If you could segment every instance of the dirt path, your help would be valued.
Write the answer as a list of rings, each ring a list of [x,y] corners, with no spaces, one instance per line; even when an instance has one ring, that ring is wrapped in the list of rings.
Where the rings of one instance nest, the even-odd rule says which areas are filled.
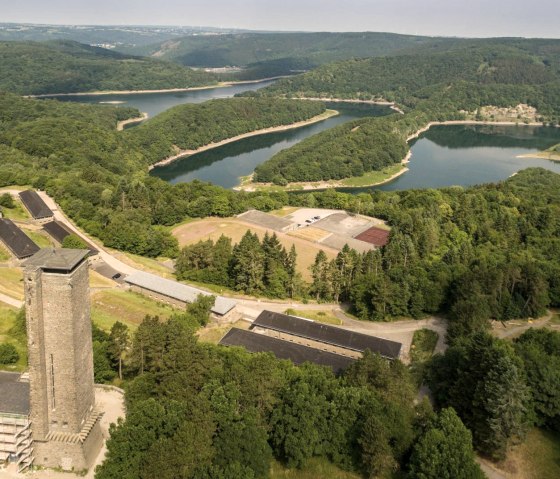
[[[549,326],[555,329],[560,329],[560,325],[550,325],[550,322],[554,314],[558,314],[554,311],[548,311],[546,315],[535,320],[511,320],[504,324],[498,321],[494,321],[492,327],[492,334],[496,337],[503,339],[514,338],[521,335],[530,328],[535,328],[537,329]]]

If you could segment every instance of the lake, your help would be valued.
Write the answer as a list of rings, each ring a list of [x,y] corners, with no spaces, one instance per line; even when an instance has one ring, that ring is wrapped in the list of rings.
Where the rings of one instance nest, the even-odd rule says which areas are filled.
[[[465,186],[503,180],[520,170],[529,167],[541,167],[560,173],[560,163],[544,159],[516,158],[521,155],[545,149],[560,142],[560,128],[490,125],[452,125],[433,127],[411,144],[412,156],[407,172],[390,183],[373,188],[383,190],[399,190],[415,188],[433,188],[455,185]],[[327,106],[338,110],[341,114],[328,120],[295,130],[252,137],[192,156],[181,159],[167,166],[155,169],[150,173],[172,183],[187,182],[196,179],[207,181],[231,189],[238,184],[240,176],[248,175],[259,165],[281,150],[289,147],[314,134],[347,121],[366,116],[377,116],[393,113],[388,107],[378,106],[334,103]],[[187,103],[198,103],[217,98],[227,98],[244,91],[255,90],[270,85],[273,81],[255,83],[183,92],[124,95],[84,96],[57,97],[59,100],[92,103],[120,101],[125,106],[131,106],[148,113],[151,117],[176,105]],[[371,188],[346,188],[347,192],[360,192]]]
[[[310,136],[345,122],[368,116],[379,116],[394,113],[389,107],[372,105],[346,104],[339,103],[333,104],[328,103],[327,106],[340,112],[340,114],[318,123],[292,130],[251,137],[191,156],[180,159],[166,166],[153,169],[150,173],[172,183],[188,182],[197,179],[210,182],[226,188],[232,188],[239,184],[239,177],[251,174],[256,166],[264,162],[278,152],[292,146]]]
[[[60,101],[70,101],[86,103],[104,104],[108,104],[112,102],[119,102],[117,106],[124,106],[136,108],[152,117],[174,106],[187,103],[201,103],[213,99],[224,98],[228,98],[245,91],[253,91],[267,86],[275,82],[274,80],[259,82],[196,90],[181,92],[150,93],[134,94],[90,95],[72,95],[56,97],[44,97],[47,98],[53,98]]]

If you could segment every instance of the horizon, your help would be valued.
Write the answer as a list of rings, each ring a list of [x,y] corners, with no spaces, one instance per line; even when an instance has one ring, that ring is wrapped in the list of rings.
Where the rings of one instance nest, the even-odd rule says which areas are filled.
[[[511,38],[532,39],[549,39],[551,40],[560,39],[560,33],[554,37],[545,37],[513,35],[487,36],[483,35],[479,36],[448,35],[440,34],[419,34],[405,33],[387,30],[283,30],[277,29],[273,30],[257,29],[253,29],[223,26],[219,27],[210,25],[166,24],[143,24],[137,23],[133,24],[113,23],[52,23],[5,21],[5,22],[0,22],[0,25],[22,25],[40,27],[47,27],[51,26],[60,27],[89,27],[93,28],[104,27],[110,28],[129,27],[154,28],[172,28],[199,29],[204,32],[207,29],[224,30],[224,34],[235,33],[255,33],[272,34],[277,33],[281,34],[300,33],[330,33],[334,34],[365,33],[393,34],[395,35],[440,38],[475,39]]]
[[[220,0],[209,3],[199,0],[188,1],[188,6],[180,0],[163,0],[156,7],[144,1],[122,0],[118,3],[107,0],[99,0],[95,3],[90,0],[51,0],[46,10],[42,0],[22,0],[16,4],[4,5],[2,23],[63,26],[148,27],[173,27],[212,28],[269,32],[314,32],[345,33],[382,32],[433,37],[488,38],[510,37],[515,38],[559,38],[560,34],[556,20],[560,15],[560,2],[553,0],[539,0],[530,4],[522,0],[493,0],[490,4],[484,0],[472,0],[467,4],[461,0],[423,0],[419,2],[410,0],[349,0],[342,5],[337,0],[285,0],[282,4],[252,0],[241,0],[231,3]]]

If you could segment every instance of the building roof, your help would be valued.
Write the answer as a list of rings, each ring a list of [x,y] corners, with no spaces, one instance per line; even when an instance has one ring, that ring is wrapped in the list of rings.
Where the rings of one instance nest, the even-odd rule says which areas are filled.
[[[272,352],[277,358],[290,360],[297,365],[307,362],[311,362],[320,365],[330,367],[335,373],[339,373],[348,367],[355,359],[333,353],[324,351],[257,333],[236,328],[233,328],[223,337],[219,344],[227,346],[241,346],[251,352]]]
[[[354,238],[374,245],[379,247],[384,246],[388,243],[389,239],[390,231],[376,227],[371,227]]]
[[[56,220],[43,224],[42,227],[47,233],[59,243],[62,244],[65,238],[71,234],[76,234],[62,223]],[[92,254],[97,254],[98,250],[92,245],[80,236],[80,240],[85,243]]]
[[[20,193],[19,194],[20,199],[31,214],[33,218],[38,219],[45,218],[53,216],[53,212],[36,192],[32,190],[27,190]]]
[[[269,311],[263,311],[252,324],[252,327],[260,327],[277,331],[301,337],[355,351],[362,352],[368,349],[374,353],[378,353],[383,357],[390,359],[398,358],[401,350],[402,344],[397,342],[376,337],[320,323],[310,320],[273,312]]]
[[[25,268],[49,270],[64,272],[68,272],[71,271],[89,255],[89,250],[81,249],[51,248],[43,248],[38,252],[22,264]]]
[[[17,258],[20,259],[28,257],[39,251],[39,247],[18,227],[9,219],[0,219],[0,238]]]
[[[28,415],[30,407],[29,382],[19,382],[20,373],[0,372],[0,414],[7,414]]]
[[[195,302],[199,294],[206,295],[210,295],[210,293],[201,290],[178,282],[160,277],[156,275],[144,272],[137,272],[126,277],[125,282],[138,287],[187,303]],[[236,302],[228,298],[217,296],[215,303],[211,310],[214,314],[224,315],[236,306]]]

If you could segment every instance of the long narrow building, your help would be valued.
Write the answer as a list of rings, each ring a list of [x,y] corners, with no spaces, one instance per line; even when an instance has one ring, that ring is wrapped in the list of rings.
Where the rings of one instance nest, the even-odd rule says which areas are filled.
[[[25,207],[29,212],[34,219],[40,222],[44,221],[48,221],[52,219],[54,215],[52,211],[38,194],[38,193],[32,190],[27,190],[20,193],[19,196],[22,202]]]
[[[394,360],[400,357],[402,344],[397,342],[325,324],[302,318],[269,311],[263,311],[252,324],[251,331],[279,339],[292,342],[330,352],[359,359],[366,350],[379,354],[386,359]]]
[[[339,374],[345,370],[348,366],[354,362],[354,359],[336,354],[324,351],[260,334],[250,331],[233,328],[223,337],[219,344],[227,346],[236,346],[243,347],[250,352],[256,353],[261,352],[269,352],[275,355],[279,359],[284,359],[291,360],[294,364],[298,365],[309,362],[331,368],[335,374]]]
[[[10,219],[0,219],[0,239],[17,259],[23,259],[29,257],[38,252],[40,248],[16,225]]]

